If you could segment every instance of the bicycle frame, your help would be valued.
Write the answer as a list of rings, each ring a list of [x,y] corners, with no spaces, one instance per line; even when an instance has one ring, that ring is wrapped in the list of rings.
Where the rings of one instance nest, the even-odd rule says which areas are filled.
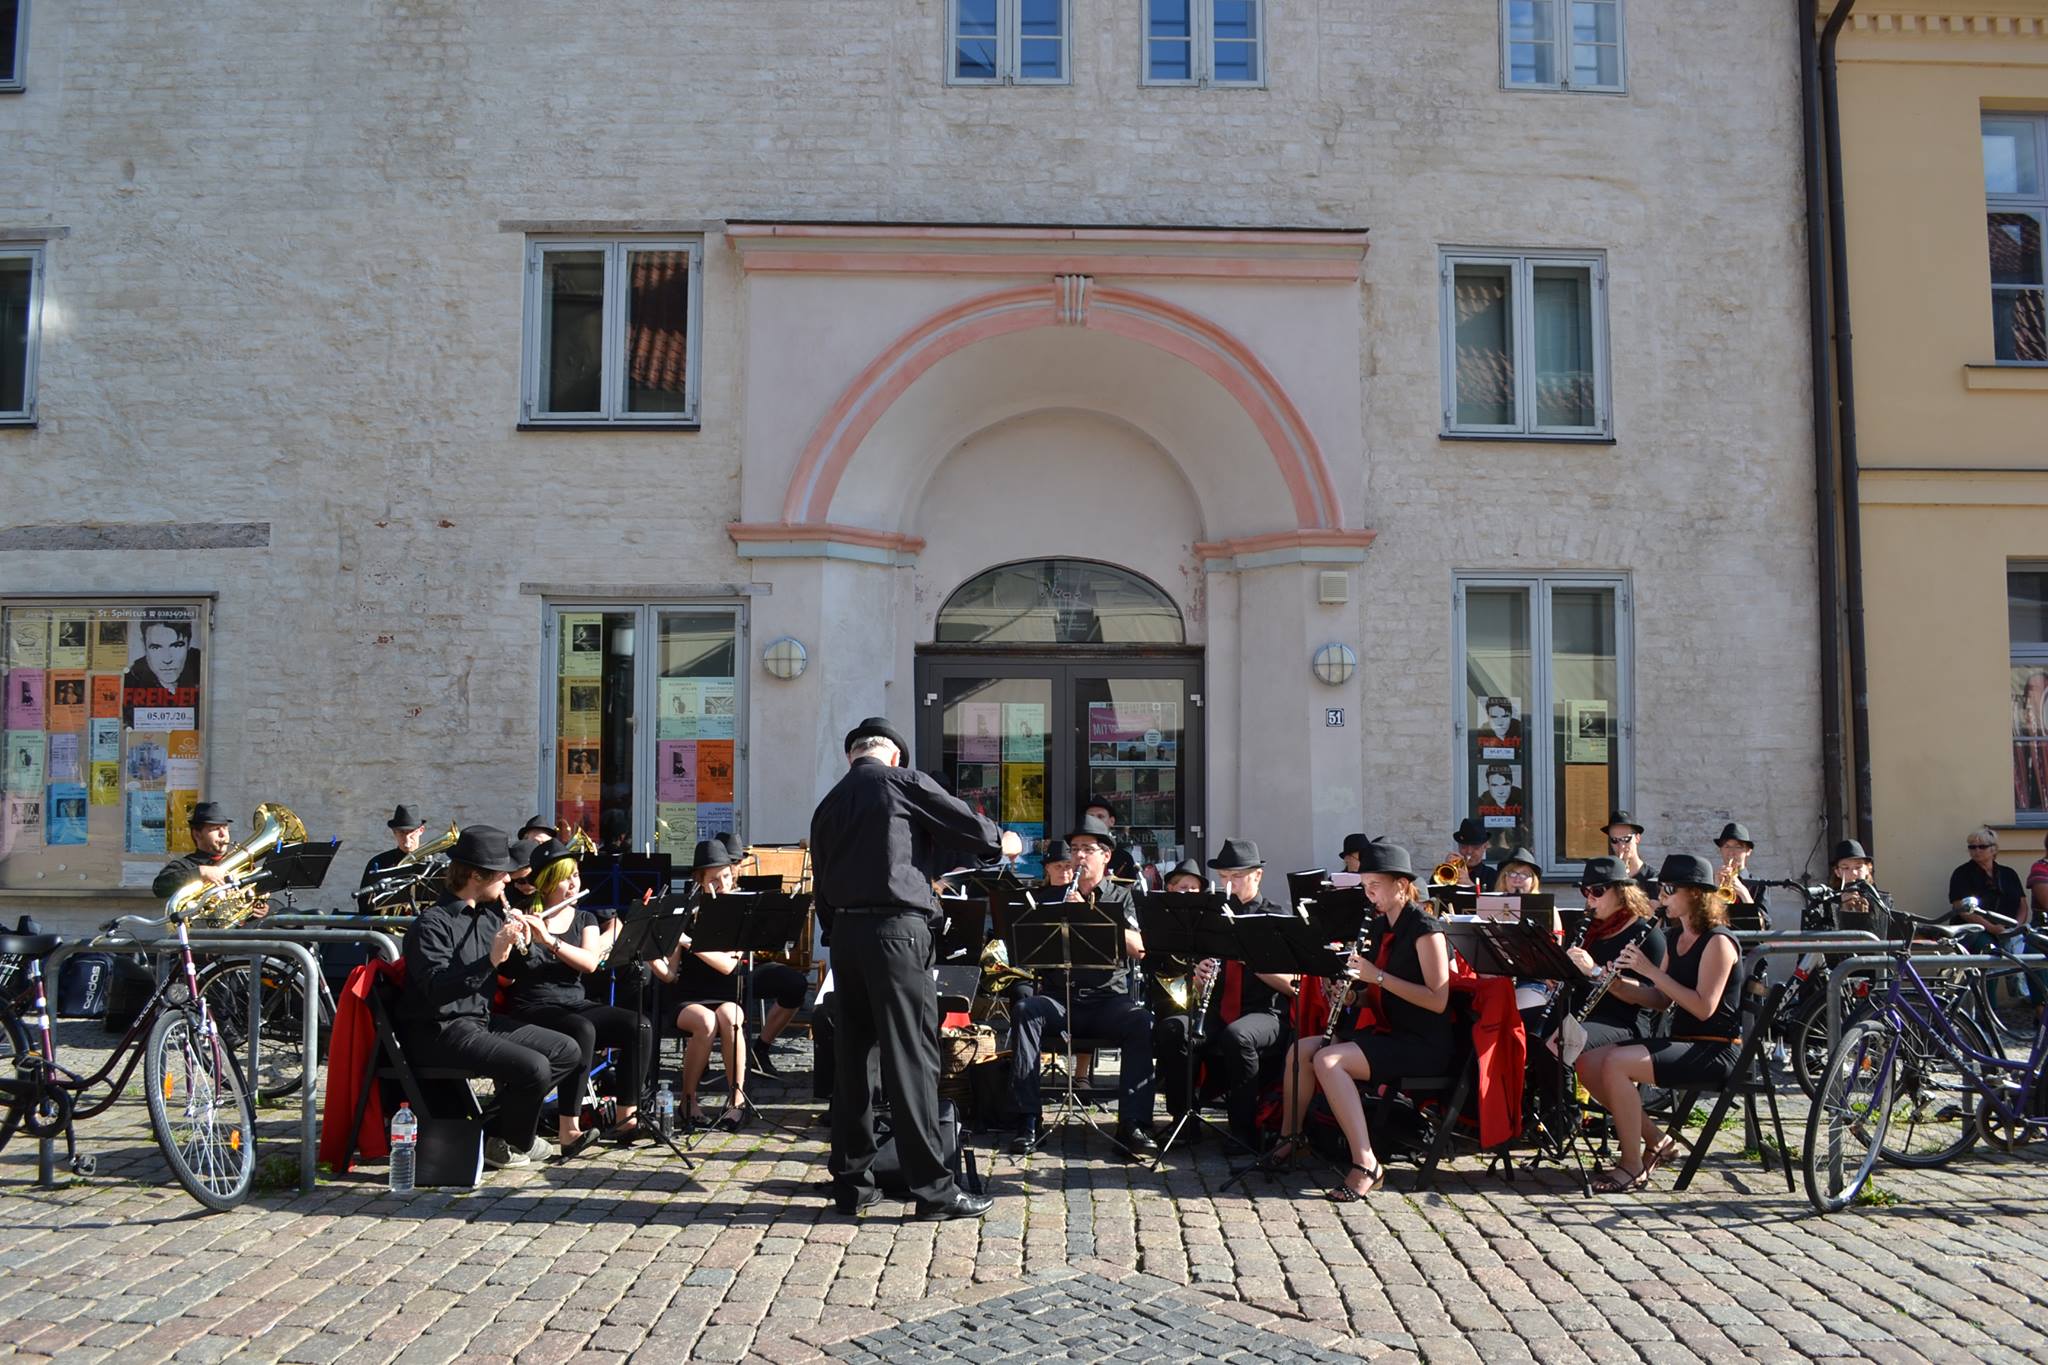
[[[1907,1021],[1935,1039],[2001,1121],[2023,1127],[2048,1123],[2048,1115],[2029,1115],[2023,1112],[2039,1087],[2048,1053],[2048,1033],[2037,1034],[2029,1057],[2023,1062],[1983,1053],[1963,1040],[1948,1018],[1948,1006],[1931,988],[1904,952],[1894,959],[1894,974],[1879,1014],[1896,1030],[1902,1030]],[[2006,1087],[1986,1078],[1993,1073],[2017,1083],[2018,1108],[2005,1103]],[[1883,1066],[1888,1074],[1896,1060],[1901,1039],[1895,1035],[1888,1044]],[[1908,985],[1931,1010],[1923,1014],[1910,994]]]

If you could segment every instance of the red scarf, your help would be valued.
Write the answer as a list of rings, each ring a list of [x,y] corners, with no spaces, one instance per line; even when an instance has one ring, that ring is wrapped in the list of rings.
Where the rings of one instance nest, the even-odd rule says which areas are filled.
[[[1635,915],[1627,913],[1619,913],[1604,919],[1593,919],[1585,938],[1585,943],[1589,945],[1621,934],[1639,922]]]
[[[1386,1020],[1383,988],[1378,980],[1366,987],[1364,1008],[1369,1011],[1376,1022],[1376,1032],[1388,1032],[1391,1026]],[[1386,963],[1390,955],[1395,935],[1391,925],[1389,931],[1383,935],[1374,958],[1375,964],[1383,976]],[[1419,913],[1415,906],[1411,905],[1403,913]]]
[[[1222,968],[1221,997],[1219,1008],[1219,1021],[1226,1025],[1236,1020],[1242,1014],[1244,975],[1242,964],[1235,961],[1225,961]]]

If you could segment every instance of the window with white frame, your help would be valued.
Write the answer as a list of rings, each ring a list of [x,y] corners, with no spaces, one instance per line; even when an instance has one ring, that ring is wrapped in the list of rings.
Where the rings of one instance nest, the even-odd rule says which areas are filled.
[[[694,425],[698,416],[698,343],[701,327],[701,240],[628,238],[624,239],[534,239],[527,252],[522,420],[531,424]]]
[[[1262,0],[1144,0],[1144,85],[1258,86],[1264,83]]]
[[[0,0],[0,92],[24,89],[24,73],[27,24],[28,0]]]
[[[2010,694],[2013,716],[2013,765],[2015,821],[2022,826],[2048,826],[2048,563],[2011,564],[2008,570],[2008,612],[2010,643]]]
[[[36,416],[36,373],[39,348],[44,259],[43,247],[11,247],[0,243],[0,424],[32,423]]]
[[[2009,363],[2048,363],[2048,300],[2044,289],[2044,224],[2048,224],[2048,115],[1998,113],[1982,117],[1982,148],[1986,194],[1995,359]]]
[[[1632,780],[1630,605],[1626,578],[1616,575],[1550,574],[1505,576],[1471,573],[1457,579],[1455,611],[1455,818],[1481,820],[1498,857],[1519,845],[1535,850],[1547,871],[1558,871],[1607,853],[1604,828],[1606,812],[1627,806]]]
[[[1581,439],[1604,439],[1612,435],[1606,336],[1606,269],[1602,253],[1500,252],[1446,249],[1441,258],[1443,430],[1446,435]]]
[[[955,84],[1063,84],[1069,81],[1070,0],[948,0],[948,82]]]
[[[1504,82],[1509,88],[1614,93],[1624,90],[1623,16],[1621,0],[1502,0],[1502,46]]]

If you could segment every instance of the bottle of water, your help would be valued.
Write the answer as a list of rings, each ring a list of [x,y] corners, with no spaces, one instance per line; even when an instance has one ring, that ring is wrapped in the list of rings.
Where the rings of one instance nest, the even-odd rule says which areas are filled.
[[[411,1194],[414,1190],[419,1125],[408,1104],[402,1102],[399,1109],[392,1117],[390,1125],[389,1191],[395,1194]]]
[[[661,1080],[655,1101],[656,1121],[656,1131],[665,1139],[673,1138],[675,1122],[675,1097],[667,1080]]]

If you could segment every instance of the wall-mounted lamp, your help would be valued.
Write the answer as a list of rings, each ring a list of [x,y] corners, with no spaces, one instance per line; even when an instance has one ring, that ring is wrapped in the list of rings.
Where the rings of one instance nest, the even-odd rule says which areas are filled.
[[[1312,670],[1316,678],[1326,685],[1339,686],[1347,682],[1354,676],[1357,666],[1357,656],[1352,648],[1340,643],[1332,642],[1321,647],[1314,655],[1312,661]]]
[[[765,671],[779,680],[789,681],[800,677],[807,667],[808,655],[806,647],[794,637],[785,636],[772,641],[763,649],[762,662]]]

